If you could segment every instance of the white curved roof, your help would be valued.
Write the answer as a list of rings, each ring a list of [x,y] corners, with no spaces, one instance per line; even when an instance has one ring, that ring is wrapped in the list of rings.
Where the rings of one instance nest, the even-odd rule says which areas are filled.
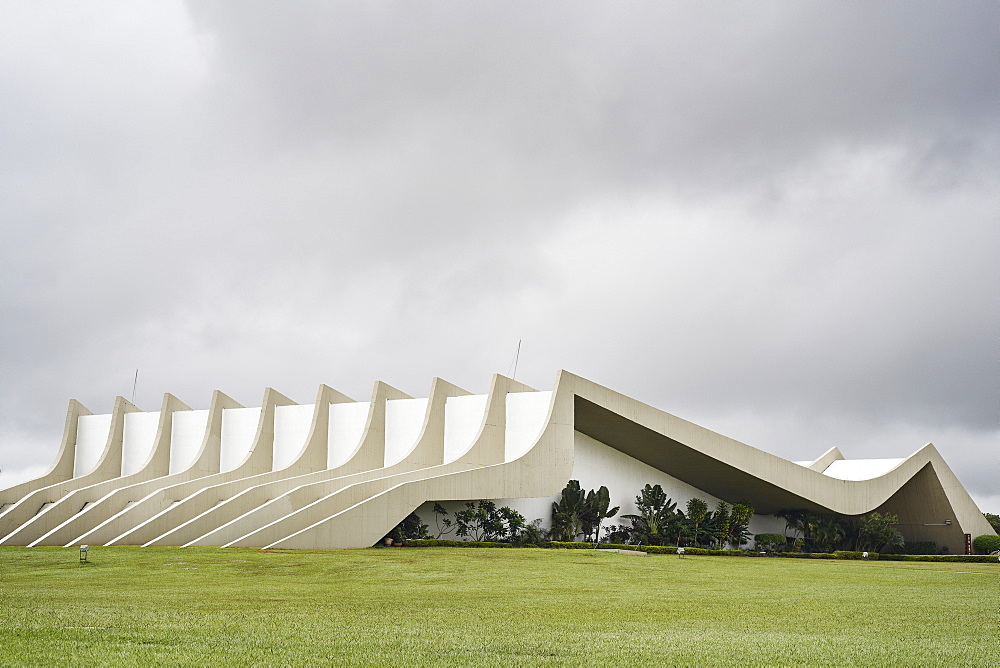
[[[904,458],[888,459],[838,460],[832,462],[822,473],[826,476],[842,480],[857,481],[873,479],[885,474],[903,462]]]

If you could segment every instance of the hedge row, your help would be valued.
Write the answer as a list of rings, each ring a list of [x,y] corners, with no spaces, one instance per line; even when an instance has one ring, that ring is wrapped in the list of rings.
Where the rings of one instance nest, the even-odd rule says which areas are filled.
[[[867,558],[860,551],[837,551],[830,553],[770,552],[709,549],[705,548],[685,547],[685,555],[729,556],[746,557],[769,557],[803,559],[817,559],[943,562],[990,563],[997,562],[998,557],[990,555],[915,555],[881,554],[869,551]],[[514,547],[510,543],[427,539],[421,540],[407,540],[405,544],[412,547],[508,548]],[[677,546],[664,546],[612,544],[600,543],[597,549],[622,549],[642,551],[652,554],[676,554]],[[595,543],[577,542],[562,542],[550,541],[541,546],[552,549],[595,549]],[[534,545],[528,545],[524,547],[539,547]]]
[[[994,555],[882,555],[880,559],[891,561],[908,561],[931,562],[951,562],[974,563],[997,563],[999,558]]]
[[[451,540],[431,539],[419,539],[409,540],[405,541],[404,545],[410,547],[449,547],[472,548],[509,548],[513,547],[510,543],[496,542]]]

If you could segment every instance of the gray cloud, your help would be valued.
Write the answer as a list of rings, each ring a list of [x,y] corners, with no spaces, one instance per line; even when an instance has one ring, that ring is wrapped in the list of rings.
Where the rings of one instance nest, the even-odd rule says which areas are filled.
[[[164,390],[202,407],[215,386],[252,406],[268,384],[306,403],[322,381],[363,399],[377,377],[419,396],[435,374],[482,392],[491,373],[507,371],[518,339],[525,339],[518,377],[545,389],[561,366],[778,454],[801,460],[841,442],[850,456],[903,455],[932,439],[978,499],[994,499],[996,462],[998,232],[992,186],[997,164],[995,4],[685,3],[478,5],[198,3],[143,7],[19,6],[0,27],[0,462],[7,478],[48,462],[55,451],[67,398],[107,412],[115,394],[129,395],[135,367],[141,367],[137,403],[154,411]]]

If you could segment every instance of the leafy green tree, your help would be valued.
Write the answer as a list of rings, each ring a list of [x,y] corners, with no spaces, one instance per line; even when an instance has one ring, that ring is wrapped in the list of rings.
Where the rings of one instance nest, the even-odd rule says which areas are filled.
[[[887,547],[904,546],[903,535],[892,525],[898,524],[898,516],[887,513],[883,515],[875,511],[861,517],[859,524],[859,532],[856,550],[869,550],[881,552]]]
[[[699,526],[706,518],[708,511],[706,502],[698,498],[691,498],[687,504],[687,515],[688,521],[692,524],[694,532],[694,542],[697,546],[698,538]]]
[[[731,507],[724,501],[720,501],[715,512],[713,513],[711,531],[713,543],[720,549],[724,548],[730,534],[731,514]]]
[[[526,520],[523,515],[507,506],[499,508],[497,512],[503,526],[502,530],[498,536],[499,540],[505,540],[514,541],[519,537],[526,527]]]
[[[746,542],[749,537],[749,533],[748,528],[754,514],[754,505],[748,500],[744,499],[736,502],[732,508],[730,518],[730,530],[728,539],[731,545],[738,549]]]
[[[504,525],[498,513],[494,502],[487,500],[481,500],[477,503],[466,502],[466,509],[455,513],[455,522],[457,526],[457,535],[464,538],[470,538],[475,541],[487,541],[494,540],[503,532]]]
[[[608,488],[602,485],[597,491],[592,490],[588,492],[584,504],[582,523],[583,532],[586,536],[593,532],[595,543],[599,542],[599,537],[602,520],[616,516],[620,507],[609,508],[610,504],[610,496]]]
[[[813,551],[820,552],[832,552],[838,545],[846,535],[845,529],[836,516],[824,516],[820,517],[813,530]]]
[[[515,540],[520,533],[525,529],[526,520],[520,513],[508,507],[497,508],[493,501],[481,500],[477,503],[467,502],[465,510],[454,513],[457,535],[470,538],[475,541],[502,541]]]
[[[989,513],[983,513],[985,517],[996,533],[1000,534],[1000,515]]]
[[[451,519],[447,517],[448,511],[439,502],[434,502],[433,511],[435,515],[435,526],[437,530],[436,538],[439,539],[444,535],[451,533],[456,529]]]
[[[1000,553],[1000,536],[996,535],[985,534],[975,538],[973,542],[973,547],[979,552],[983,554],[996,554]]]

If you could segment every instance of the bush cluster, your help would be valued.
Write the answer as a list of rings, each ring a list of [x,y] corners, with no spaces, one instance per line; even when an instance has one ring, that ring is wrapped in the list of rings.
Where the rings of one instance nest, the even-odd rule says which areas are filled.
[[[976,537],[973,541],[973,546],[977,552],[988,554],[992,554],[1000,551],[1000,536],[987,534]]]
[[[754,536],[755,548],[766,551],[774,551],[783,550],[788,540],[784,534],[770,533],[759,533]]]

